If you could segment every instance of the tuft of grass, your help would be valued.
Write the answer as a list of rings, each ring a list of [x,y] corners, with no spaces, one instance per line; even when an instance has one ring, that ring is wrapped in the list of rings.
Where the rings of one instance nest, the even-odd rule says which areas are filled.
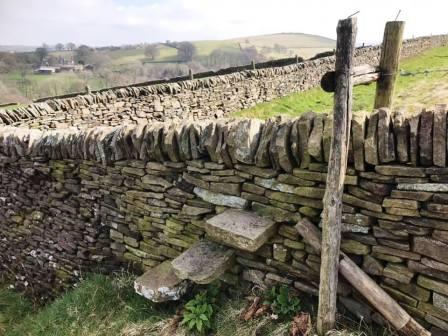
[[[225,336],[232,335],[239,336],[260,335],[273,336],[288,335],[291,322],[287,321],[278,322],[273,320],[268,315],[245,322],[240,319],[239,316],[246,306],[247,301],[241,298],[234,299],[228,299],[221,305],[221,309],[217,312],[215,322],[216,327],[215,336]]]
[[[440,47],[428,50],[419,55],[403,60],[400,65],[400,70],[405,74],[428,71],[428,73],[402,76],[398,76],[394,96],[394,109],[404,109],[408,112],[413,113],[425,106],[430,106],[437,103],[447,103],[448,99],[448,47]],[[308,111],[323,112],[331,112],[333,107],[333,94],[324,92],[320,87],[306,91],[293,94],[264,103],[259,104],[249,109],[236,112],[232,116],[266,119],[270,117],[279,115],[296,116]],[[375,96],[375,84],[356,86],[353,91],[353,111],[372,110]],[[442,69],[447,70],[439,72],[430,72]]]

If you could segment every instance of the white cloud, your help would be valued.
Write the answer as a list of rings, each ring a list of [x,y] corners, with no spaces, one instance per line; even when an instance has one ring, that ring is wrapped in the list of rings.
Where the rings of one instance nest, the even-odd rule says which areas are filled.
[[[398,0],[394,1],[324,0],[307,1],[297,0],[228,0],[224,1],[208,0],[78,0],[74,1],[58,0],[0,0],[0,44],[22,44],[35,45],[45,42],[51,44],[70,41],[92,45],[103,45],[174,40],[216,39],[279,32],[304,32],[335,38],[335,29],[338,19],[346,17],[358,10],[358,42],[377,42],[381,40],[385,21],[394,19],[398,9],[402,10],[401,19],[406,21],[405,35],[409,37],[447,32],[445,17],[448,6],[445,1]]]

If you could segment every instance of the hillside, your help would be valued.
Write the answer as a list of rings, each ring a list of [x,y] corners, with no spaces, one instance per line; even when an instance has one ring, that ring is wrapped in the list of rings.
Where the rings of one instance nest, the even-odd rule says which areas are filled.
[[[281,33],[275,34],[253,36],[222,40],[211,40],[191,41],[197,48],[198,57],[208,57],[214,50],[219,49],[229,51],[237,51],[241,48],[255,47],[259,53],[268,59],[273,59],[289,57],[298,55],[306,59],[311,57],[320,52],[331,50],[335,47],[335,41],[331,39],[320,36],[300,33]],[[123,65],[146,60],[143,47],[134,49],[110,51],[108,53],[116,65]],[[161,44],[158,46],[160,54],[154,62],[166,62],[177,61],[176,49]],[[277,50],[273,50],[276,45],[281,47]]]
[[[306,58],[312,57],[317,53],[333,49],[336,41],[320,36],[296,33],[281,33],[277,34],[244,37],[225,40],[204,40],[191,42],[196,46],[197,53],[192,62],[187,63],[179,61],[176,49],[163,43],[157,45],[158,54],[153,60],[145,56],[145,45],[140,45],[117,47],[105,47],[96,49],[88,63],[93,63],[96,68],[94,72],[74,73],[59,73],[48,75],[41,74],[37,75],[32,72],[31,64],[26,65],[26,71],[17,63],[14,68],[10,68],[0,72],[0,104],[15,102],[27,104],[33,99],[83,91],[88,84],[92,90],[119,85],[125,85],[157,79],[174,77],[187,74],[190,67],[195,73],[232,66],[249,64],[251,60],[260,61],[290,57],[297,55]],[[75,57],[74,51],[50,51],[50,57],[71,60]],[[17,49],[17,53],[33,51],[26,46],[0,46],[0,51],[8,51]],[[6,53],[7,58],[14,57],[15,53]],[[0,56],[0,66],[2,61]]]
[[[448,47],[439,47],[427,51],[417,56],[403,60],[400,64],[400,75],[397,80],[396,89],[394,95],[394,109],[403,109],[409,113],[420,111],[424,107],[429,107],[438,103],[448,103],[448,85],[446,79],[448,72]],[[333,105],[333,94],[324,92],[320,87],[307,91],[293,94],[265,103],[259,104],[252,108],[236,112],[233,116],[260,118],[264,119],[281,114],[295,116],[306,111],[325,112],[331,112]],[[365,110],[372,110],[374,101],[375,89],[375,83],[367,86],[358,86],[354,87],[353,111]]]

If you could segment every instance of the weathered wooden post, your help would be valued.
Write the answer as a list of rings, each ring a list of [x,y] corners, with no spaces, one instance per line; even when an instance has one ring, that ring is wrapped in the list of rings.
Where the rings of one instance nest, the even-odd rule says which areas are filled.
[[[188,76],[189,74],[189,79],[192,80],[194,79],[194,77],[192,69],[189,69],[189,73]]]
[[[253,59],[251,62],[252,69],[255,70],[256,70],[256,67],[255,62]]]
[[[323,233],[320,276],[319,301],[317,324],[318,333],[322,335],[334,328],[335,323],[340,243],[341,231],[342,196],[347,163],[351,120],[352,86],[353,59],[357,29],[356,18],[349,18],[344,20],[340,20],[337,27],[337,38],[335,72],[334,116],[333,121],[333,132],[324,200],[323,221]]]
[[[403,33],[405,24],[405,21],[391,21],[386,23],[383,40],[379,65],[380,69],[381,75],[377,83],[374,108],[379,108],[384,107],[391,108],[396,78],[399,66],[399,62],[401,53]]]

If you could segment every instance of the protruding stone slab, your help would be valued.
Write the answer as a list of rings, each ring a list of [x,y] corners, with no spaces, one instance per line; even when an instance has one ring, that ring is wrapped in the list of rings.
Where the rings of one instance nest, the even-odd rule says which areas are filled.
[[[261,217],[254,213],[230,209],[206,221],[205,229],[208,235],[214,240],[220,243],[250,252],[254,252],[267,242],[271,236],[275,233],[276,227],[275,222],[269,219]]]
[[[179,300],[184,293],[188,290],[188,281],[180,279],[175,275],[170,261],[166,261],[148,271],[144,274],[136,279],[134,283],[135,292],[154,302],[162,302],[175,300]]]
[[[207,284],[212,282],[218,278],[233,265],[234,257],[234,251],[226,247],[210,241],[200,241],[172,261],[172,265],[175,275],[181,279],[187,279],[199,284]]]
[[[199,187],[194,187],[194,193],[202,199],[210,203],[217,205],[226,206],[236,208],[245,208],[248,202],[248,201],[240,197],[222,194],[207,190]]]

